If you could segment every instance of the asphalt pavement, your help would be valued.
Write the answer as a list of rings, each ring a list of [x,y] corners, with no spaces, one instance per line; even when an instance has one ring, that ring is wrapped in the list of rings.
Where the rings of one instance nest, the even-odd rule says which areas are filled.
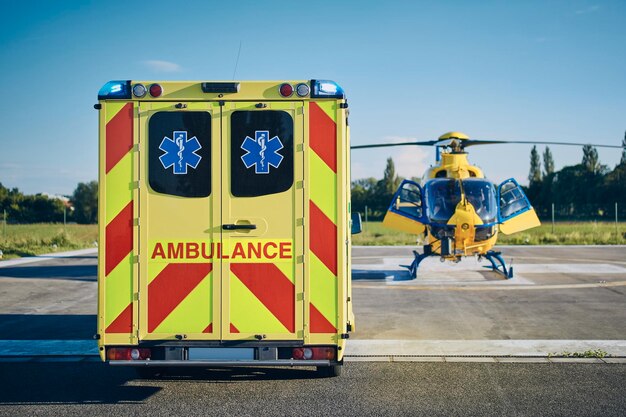
[[[626,358],[626,349],[626,247],[520,247],[502,248],[507,262],[513,261],[516,277],[507,281],[470,258],[456,265],[442,264],[435,258],[426,261],[416,280],[408,280],[403,264],[410,260],[411,248],[355,248],[353,255],[353,294],[357,326],[349,343],[343,375],[338,378],[317,378],[312,369],[271,369],[264,368],[175,370],[158,379],[139,379],[132,369],[110,367],[99,362],[90,349],[96,323],[96,253],[83,251],[65,258],[54,255],[24,262],[0,263],[0,415],[117,415],[140,414],[163,415],[336,415],[626,415]],[[613,358],[568,359],[548,357],[549,353],[577,352],[593,348],[613,350]]]

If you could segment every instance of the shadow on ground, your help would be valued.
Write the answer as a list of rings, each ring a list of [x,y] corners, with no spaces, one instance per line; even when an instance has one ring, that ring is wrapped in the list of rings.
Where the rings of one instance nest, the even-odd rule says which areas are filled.
[[[92,339],[97,330],[96,315],[55,315],[51,314],[43,315],[21,314],[0,314],[0,340],[77,340]]]

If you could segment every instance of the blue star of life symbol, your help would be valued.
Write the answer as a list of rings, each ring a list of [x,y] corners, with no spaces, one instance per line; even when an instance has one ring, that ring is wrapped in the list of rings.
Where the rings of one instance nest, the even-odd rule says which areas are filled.
[[[187,139],[188,131],[174,131],[173,134],[174,139],[165,136],[158,148],[165,152],[159,158],[165,170],[173,166],[173,174],[187,174],[187,165],[195,169],[203,158],[195,153],[202,148],[197,138],[194,135],[191,139]]]
[[[255,139],[247,136],[240,148],[248,152],[240,158],[247,168],[255,167],[255,174],[268,174],[271,166],[275,168],[279,167],[284,157],[277,152],[284,147],[278,136],[275,136],[269,139],[269,131],[263,130],[259,131],[255,131]]]

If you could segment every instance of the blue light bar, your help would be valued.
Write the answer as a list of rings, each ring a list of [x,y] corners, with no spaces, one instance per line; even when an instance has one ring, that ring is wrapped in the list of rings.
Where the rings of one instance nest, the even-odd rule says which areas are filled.
[[[336,82],[328,80],[311,80],[311,85],[312,89],[311,98],[335,98],[344,99],[345,95],[344,91]]]
[[[110,81],[105,84],[100,90],[98,94],[98,100],[117,99],[131,99],[131,80],[127,81]]]

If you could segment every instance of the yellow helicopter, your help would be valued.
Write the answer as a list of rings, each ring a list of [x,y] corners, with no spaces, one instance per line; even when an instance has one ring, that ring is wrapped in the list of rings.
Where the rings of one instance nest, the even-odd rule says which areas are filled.
[[[500,252],[493,250],[499,232],[507,235],[523,231],[540,225],[539,218],[519,184],[512,178],[497,185],[486,179],[482,170],[470,164],[465,148],[471,145],[513,143],[583,146],[579,143],[523,141],[475,140],[460,132],[447,132],[436,140],[415,142],[357,145],[350,148],[357,149],[411,145],[426,146],[436,145],[436,164],[427,170],[421,185],[411,180],[403,180],[394,196],[383,221],[383,225],[392,229],[417,235],[424,235],[423,253],[414,252],[414,260],[408,268],[412,278],[416,278],[419,265],[426,257],[439,256],[442,262],[446,260],[456,262],[467,256],[477,256],[480,261],[483,257],[490,262],[492,270],[501,274],[508,279],[513,278],[513,267],[507,266]],[[592,145],[602,147],[622,148],[622,146]]]

